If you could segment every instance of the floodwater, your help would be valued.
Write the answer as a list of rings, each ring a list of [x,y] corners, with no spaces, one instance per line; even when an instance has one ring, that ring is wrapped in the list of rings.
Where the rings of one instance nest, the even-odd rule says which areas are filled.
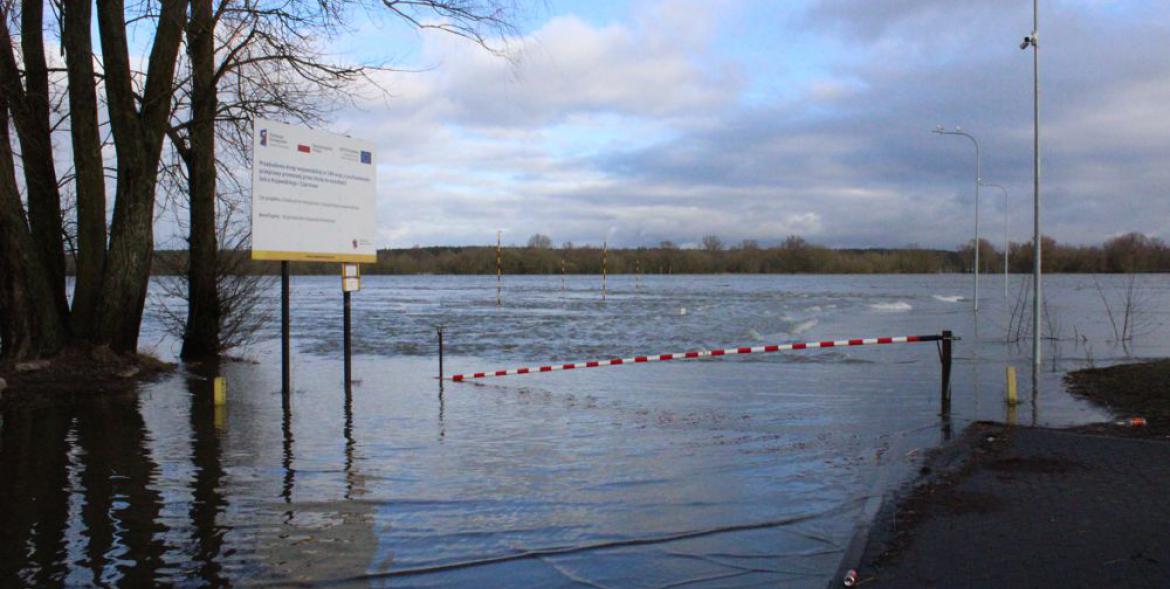
[[[337,277],[293,277],[294,394],[280,395],[279,324],[272,320],[240,360],[220,367],[230,387],[226,408],[212,407],[210,380],[185,370],[124,395],[3,406],[0,422],[0,585],[258,585],[444,587],[823,587],[838,567],[873,500],[911,479],[922,454],[976,418],[1056,426],[1110,419],[1109,415],[1064,393],[1059,378],[1068,369],[1170,354],[1170,275],[1140,276],[1134,286],[1133,341],[1117,345],[1102,297],[1121,324],[1128,277],[1052,276],[1045,283],[1048,305],[1044,366],[1033,383],[1027,334],[1011,316],[1024,280],[1016,276],[1005,300],[1001,276],[984,277],[980,313],[970,312],[970,276],[610,276],[604,304],[598,277],[526,277],[505,277],[501,307],[496,305],[496,277],[366,277],[353,299],[355,385],[348,398],[341,384],[341,296]],[[935,342],[813,350],[504,377],[438,385],[435,326],[445,325],[446,373],[769,343],[938,333],[947,328],[957,334],[951,415],[939,416],[940,367]],[[178,345],[160,326],[157,295],[152,297],[142,346],[172,358]],[[1003,404],[1004,366],[1019,368],[1022,403],[1011,412]],[[277,319],[279,287],[273,282],[265,299]]]

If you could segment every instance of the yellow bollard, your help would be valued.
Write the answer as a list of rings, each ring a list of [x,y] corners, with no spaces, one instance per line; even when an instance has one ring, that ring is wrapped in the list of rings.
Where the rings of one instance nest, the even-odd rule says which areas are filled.
[[[213,381],[213,391],[214,405],[218,407],[226,405],[227,389],[226,380],[221,376],[216,376]]]
[[[1008,405],[1014,407],[1018,402],[1016,369],[1010,365],[1006,367],[1006,395],[1005,400]]]

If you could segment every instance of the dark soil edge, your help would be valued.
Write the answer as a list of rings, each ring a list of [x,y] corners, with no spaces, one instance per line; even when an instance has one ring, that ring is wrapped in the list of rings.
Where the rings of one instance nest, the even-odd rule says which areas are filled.
[[[86,350],[72,349],[46,360],[47,366],[33,370],[17,370],[20,363],[8,362],[0,363],[0,378],[4,379],[6,386],[0,393],[0,405],[26,405],[101,394],[116,394],[134,391],[140,383],[153,381],[176,370],[176,364],[166,363],[146,355],[123,355],[117,354],[103,347]]]
[[[1075,431],[1118,436],[1163,439],[1170,437],[1170,358],[1152,361],[1117,365],[1104,368],[1092,368],[1073,371],[1065,375],[1064,381],[1070,393],[1107,408],[1121,420],[1140,416],[1147,424],[1143,426],[1120,426],[1114,423],[1083,426],[1069,429]]]

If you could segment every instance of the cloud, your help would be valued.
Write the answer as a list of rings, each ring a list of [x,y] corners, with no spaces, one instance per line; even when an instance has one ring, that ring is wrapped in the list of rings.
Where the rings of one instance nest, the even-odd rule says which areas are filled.
[[[822,0],[770,32],[780,39],[799,39],[812,44],[786,47],[787,67],[762,72],[737,65],[735,48],[763,40],[735,38],[736,27],[756,17],[750,4],[732,10],[706,3],[664,3],[638,7],[624,21],[596,24],[575,15],[557,15],[513,45],[524,48],[514,61],[501,60],[456,39],[426,36],[421,60],[437,67],[424,73],[387,75],[394,97],[348,114],[339,124],[380,143],[381,245],[489,243],[499,227],[517,244],[538,231],[561,241],[597,243],[611,231],[619,245],[651,244],[667,238],[684,244],[714,232],[730,243],[749,237],[769,244],[792,234],[838,246],[956,245],[968,239],[973,203],[973,151],[965,140],[929,134],[934,124],[961,125],[982,141],[984,179],[1008,187],[1014,240],[1027,239],[1031,220],[1031,58],[1017,46],[1031,25],[1030,7],[999,0],[856,2]],[[1050,5],[1041,36],[1045,231],[1063,241],[1093,242],[1134,229],[1168,238],[1170,167],[1170,56],[1162,47],[1170,31],[1170,16],[1152,4],[1068,0]],[[983,204],[984,221],[999,229],[1002,198],[994,191]]]
[[[515,48],[511,60],[502,59],[454,36],[427,36],[422,60],[438,66],[424,74],[389,74],[383,81],[395,89],[403,104],[389,104],[392,110],[426,111],[447,123],[482,128],[527,128],[560,123],[575,115],[613,113],[657,119],[668,118],[700,110],[719,109],[734,101],[740,81],[733,67],[706,69],[698,58],[710,38],[699,20],[706,12],[698,11],[686,18],[679,15],[667,19],[647,18],[627,24],[592,25],[573,15],[556,16],[532,33],[509,44]],[[681,28],[670,36],[660,28],[669,24]]]

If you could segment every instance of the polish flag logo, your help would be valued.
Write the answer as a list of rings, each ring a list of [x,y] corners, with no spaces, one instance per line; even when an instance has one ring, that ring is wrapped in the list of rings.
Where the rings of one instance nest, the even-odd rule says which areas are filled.
[[[306,153],[311,153],[311,148],[309,145],[299,144],[297,145],[297,149],[299,152]]]

